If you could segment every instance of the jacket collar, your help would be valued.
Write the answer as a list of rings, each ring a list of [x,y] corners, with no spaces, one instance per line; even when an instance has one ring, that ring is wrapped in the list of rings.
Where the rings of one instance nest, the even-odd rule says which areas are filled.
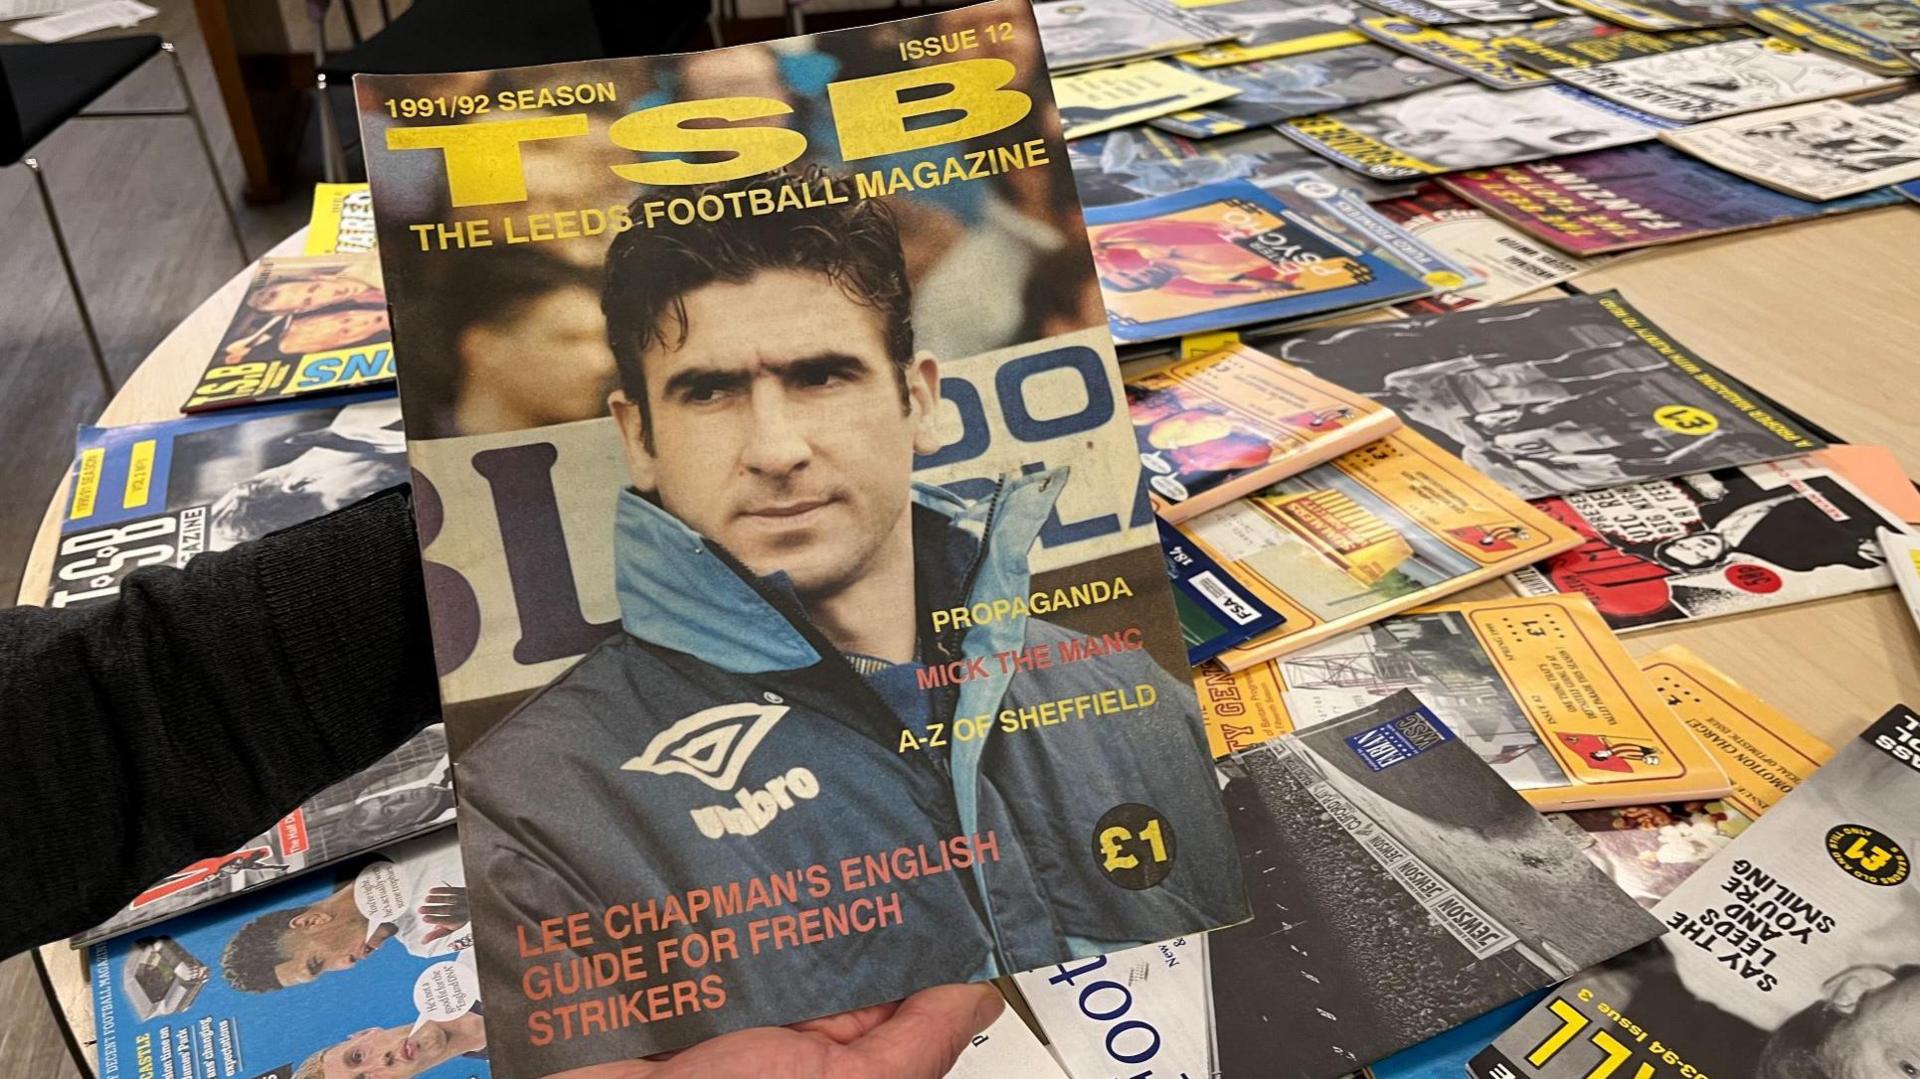
[[[689,654],[731,673],[750,674],[807,668],[822,658],[803,632],[767,599],[768,591],[792,591],[784,572],[751,580],[724,551],[650,500],[630,489],[621,492],[616,511],[614,552],[617,594],[624,631],[646,643]],[[989,497],[968,501],[939,486],[914,483],[913,504],[943,520],[948,543],[929,545],[916,533],[916,575],[936,574],[956,588],[968,563],[979,560],[973,595],[1010,596],[1028,589],[1027,557],[1065,482],[1066,469],[1002,477]]]

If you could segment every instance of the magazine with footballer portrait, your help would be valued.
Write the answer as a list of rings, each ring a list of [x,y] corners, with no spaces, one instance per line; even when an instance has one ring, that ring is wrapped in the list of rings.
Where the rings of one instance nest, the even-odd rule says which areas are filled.
[[[1314,182],[1294,189],[1292,199],[1243,181],[1229,181],[1152,199],[1089,210],[1086,225],[1112,337],[1124,346],[1255,324],[1285,324],[1343,310],[1391,303],[1431,292],[1432,288],[1393,259],[1334,231],[1323,203],[1340,195],[1338,189]]]
[[[1203,947],[1188,939],[1020,975],[1017,982],[1070,1073],[1078,1079],[1104,1079],[1116,1075],[1260,1076],[1331,1079],[1354,1071],[1563,978],[1594,957],[1612,957],[1655,937],[1661,926],[1619,890],[1423,706],[1417,694],[1401,692],[1321,726],[1235,753],[1218,767],[1256,915],[1249,923],[1207,934]]]
[[[532,351],[505,369],[436,355],[403,371],[409,454],[460,809],[494,1058],[514,1076],[535,1076],[668,1051],[732,1029],[781,1024],[897,999],[926,985],[986,978],[1235,923],[1247,915],[1168,577],[1029,4],[1002,0],[879,26],[701,53],[442,76],[360,77],[355,88],[398,335],[452,341],[562,257],[599,270],[600,303],[565,307],[519,333],[602,346]],[[483,264],[499,277],[490,303],[439,286],[444,274]],[[452,381],[498,399],[485,414],[430,409]]]
[[[1602,293],[1298,334],[1271,348],[1285,361],[1394,409],[1406,424],[1526,499],[1781,458],[1820,449],[1824,442],[1779,418],[1755,393],[1694,354],[1611,290]]]
[[[1560,85],[1538,86],[1502,92],[1476,83],[1463,83],[1329,113],[1286,121],[1277,130],[1345,167],[1382,181],[1407,180],[1470,168],[1482,168],[1649,140],[1674,124]]]
[[[1230,66],[1358,44],[1363,40],[1351,27],[1356,11],[1352,5],[1336,0],[1230,0],[1194,5],[1198,13],[1232,35],[1233,39],[1181,54],[1181,61],[1203,68]]]
[[[1911,530],[1836,474],[1805,459],[1770,462],[1545,499],[1536,504],[1555,519],[1576,530],[1584,541],[1576,548],[1512,574],[1510,584],[1523,595],[1576,592],[1586,595],[1617,632],[1747,612],[1894,585],[1877,532]]]
[[[1414,692],[1459,740],[1480,755],[1512,787],[1540,810],[1717,798],[1729,792],[1729,777],[1663,701],[1589,603],[1576,596],[1501,599],[1423,607],[1276,659],[1267,675],[1278,685],[1287,728],[1306,730],[1404,689]],[[1231,751],[1224,731],[1209,730],[1215,754]]]
[[[1197,74],[1185,67],[1161,60],[1146,60],[1111,68],[1104,68],[1056,77],[1052,89],[1061,115],[1064,137],[1074,139],[1146,121],[1171,113],[1188,110],[1238,95],[1238,87]]]
[[[1549,77],[1515,63],[1509,54],[1509,46],[1524,43],[1555,44],[1608,38],[1626,33],[1618,27],[1582,16],[1553,18],[1529,22],[1432,26],[1407,18],[1394,16],[1370,16],[1355,24],[1366,36],[1470,78],[1493,89],[1506,90],[1550,83]]]
[[[1240,90],[1234,97],[1193,110],[1177,112],[1150,120],[1151,126],[1188,137],[1204,139],[1259,128],[1288,119],[1407,94],[1418,90],[1459,81],[1459,76],[1416,58],[1376,44],[1367,43],[1207,70],[1207,77]]]
[[[1557,49],[1518,57],[1520,62],[1538,68],[1563,83],[1657,117],[1692,124],[1737,114],[1836,96],[1885,89],[1896,82],[1846,61],[1779,39],[1736,32],[1741,36],[1715,43],[1648,52],[1631,50],[1621,59],[1593,59]]]
[[[377,242],[369,187],[363,183],[317,183],[315,187],[308,231],[303,251],[307,256],[348,255],[364,255],[376,250]]]
[[[453,829],[448,829],[252,895],[175,919],[145,935],[132,934],[91,946],[88,953],[100,1079],[215,1079],[318,1079],[335,1076],[407,1075],[430,1079],[486,1079],[489,1046],[474,972],[465,878]]]
[[[1231,39],[1232,32],[1214,23],[1200,10],[1191,10],[1171,0],[1068,0],[1032,5],[1047,68],[1057,74],[1172,54]]]
[[[1225,649],[1268,632],[1285,621],[1278,612],[1233,587],[1225,570],[1163,520],[1158,526],[1177,613],[1190,664],[1199,665]]]
[[[1638,664],[1668,704],[1725,770],[1733,788],[1723,799],[1693,799],[1570,811],[1552,816],[1617,885],[1650,909],[1833,755],[1830,748],[1682,646],[1674,645],[1642,658]]]
[[[1400,306],[1407,314],[1437,314],[1500,303],[1558,284],[1604,265],[1607,257],[1572,257],[1537,241],[1448,190],[1429,184],[1411,196],[1374,203],[1372,209],[1425,243],[1484,278],[1483,284],[1408,301]]]
[[[1557,16],[1575,14],[1573,10],[1553,0],[1364,0],[1370,7],[1432,26],[1485,23],[1507,23],[1539,20]]]
[[[1914,1016],[1920,1005],[1920,888],[1913,878],[1913,855],[1920,836],[1920,714],[1896,705],[1652,908],[1668,930],[1660,939],[1572,977],[1474,1059],[1468,1072],[1477,1079],[1586,1079],[1597,1074],[1805,1079],[1906,1074],[1915,1069]]]
[[[1658,141],[1530,163],[1459,172],[1440,178],[1439,183],[1525,233],[1572,255],[1589,257],[1897,203],[1899,196],[1883,188],[1820,203],[1781,193],[1700,161]]]
[[[311,401],[295,401],[127,427],[81,427],[46,606],[72,608],[108,603],[119,594],[126,575],[145,565],[183,566],[203,551],[218,551],[331,511],[408,480],[399,404],[390,390]],[[111,920],[74,938],[75,945],[90,943],[410,835],[451,819],[453,799],[443,732],[434,724],[359,775],[322,791],[238,851],[197,861],[154,883]]]
[[[1250,667],[1482,582],[1575,546],[1579,537],[1408,427],[1378,441],[1176,526],[1202,552],[1224,567],[1236,589],[1279,611],[1287,621],[1271,632],[1222,652],[1218,661],[1232,671]]]
[[[1129,378],[1125,386],[1129,412],[1155,509],[1168,524],[1180,522],[1379,439],[1401,426],[1398,417],[1365,397],[1298,370],[1249,346],[1238,344]]]
[[[379,261],[369,254],[351,256],[271,257],[261,259],[236,313],[199,381],[180,410],[187,413],[343,390],[391,385],[395,367]]]
[[[1920,64],[1920,4],[1912,0],[1788,0],[1784,2],[1753,4],[1742,7],[1743,16],[1769,33],[1835,54],[1887,75],[1910,76]]]
[[[1742,22],[1739,4],[1720,0],[1565,0],[1570,6],[1627,28],[1655,32],[1734,26]]]
[[[1351,172],[1268,128],[1200,140],[1192,139],[1148,127],[1125,129],[1071,141],[1068,154],[1081,204],[1090,209],[1178,193],[1212,183],[1243,179],[1262,187],[1311,181],[1354,192],[1368,202],[1411,192],[1411,186],[1376,181]]]
[[[1825,201],[1920,178],[1920,95],[1903,89],[1857,101],[1826,100],[1734,117],[1661,134],[1671,145],[1708,163],[1795,197]]]

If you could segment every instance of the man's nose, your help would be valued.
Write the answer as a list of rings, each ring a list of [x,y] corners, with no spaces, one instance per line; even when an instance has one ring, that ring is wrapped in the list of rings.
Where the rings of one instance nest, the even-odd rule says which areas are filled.
[[[757,380],[751,395],[750,430],[745,433],[740,462],[748,471],[764,475],[783,475],[801,467],[810,459],[811,451],[805,419],[782,386],[772,379]]]

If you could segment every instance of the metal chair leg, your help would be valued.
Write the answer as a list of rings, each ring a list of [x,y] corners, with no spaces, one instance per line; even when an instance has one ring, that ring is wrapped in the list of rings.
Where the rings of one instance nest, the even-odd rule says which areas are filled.
[[[206,129],[177,51],[171,43],[162,43],[161,48],[170,60],[186,104],[186,110],[191,121],[210,172],[217,198],[227,221],[233,241],[244,265],[251,262],[237,214],[224,186],[218,163],[207,134]]]
[[[324,179],[330,183],[345,182],[346,174],[345,155],[337,129],[326,77],[323,72],[316,75],[315,100],[321,128]]]
[[[79,282],[48,185],[37,157],[25,157],[23,163],[34,178],[66,277],[74,299],[97,373],[108,396],[113,396],[119,388],[107,364],[92,318]]]
[[[365,43],[360,27],[353,0],[343,0],[342,7],[351,42],[356,46]]]

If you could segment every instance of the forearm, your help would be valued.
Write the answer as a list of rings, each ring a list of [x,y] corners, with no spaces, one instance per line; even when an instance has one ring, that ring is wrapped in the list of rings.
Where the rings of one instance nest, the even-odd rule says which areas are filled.
[[[112,915],[152,882],[195,860],[228,852],[265,829],[311,794],[373,762],[438,714],[433,662],[408,497],[397,489],[317,520],[223,552],[200,555],[183,570],[147,569],[128,577],[116,602],[72,611],[18,608],[0,613],[0,755],[10,772],[0,795],[0,956],[86,928]]]

